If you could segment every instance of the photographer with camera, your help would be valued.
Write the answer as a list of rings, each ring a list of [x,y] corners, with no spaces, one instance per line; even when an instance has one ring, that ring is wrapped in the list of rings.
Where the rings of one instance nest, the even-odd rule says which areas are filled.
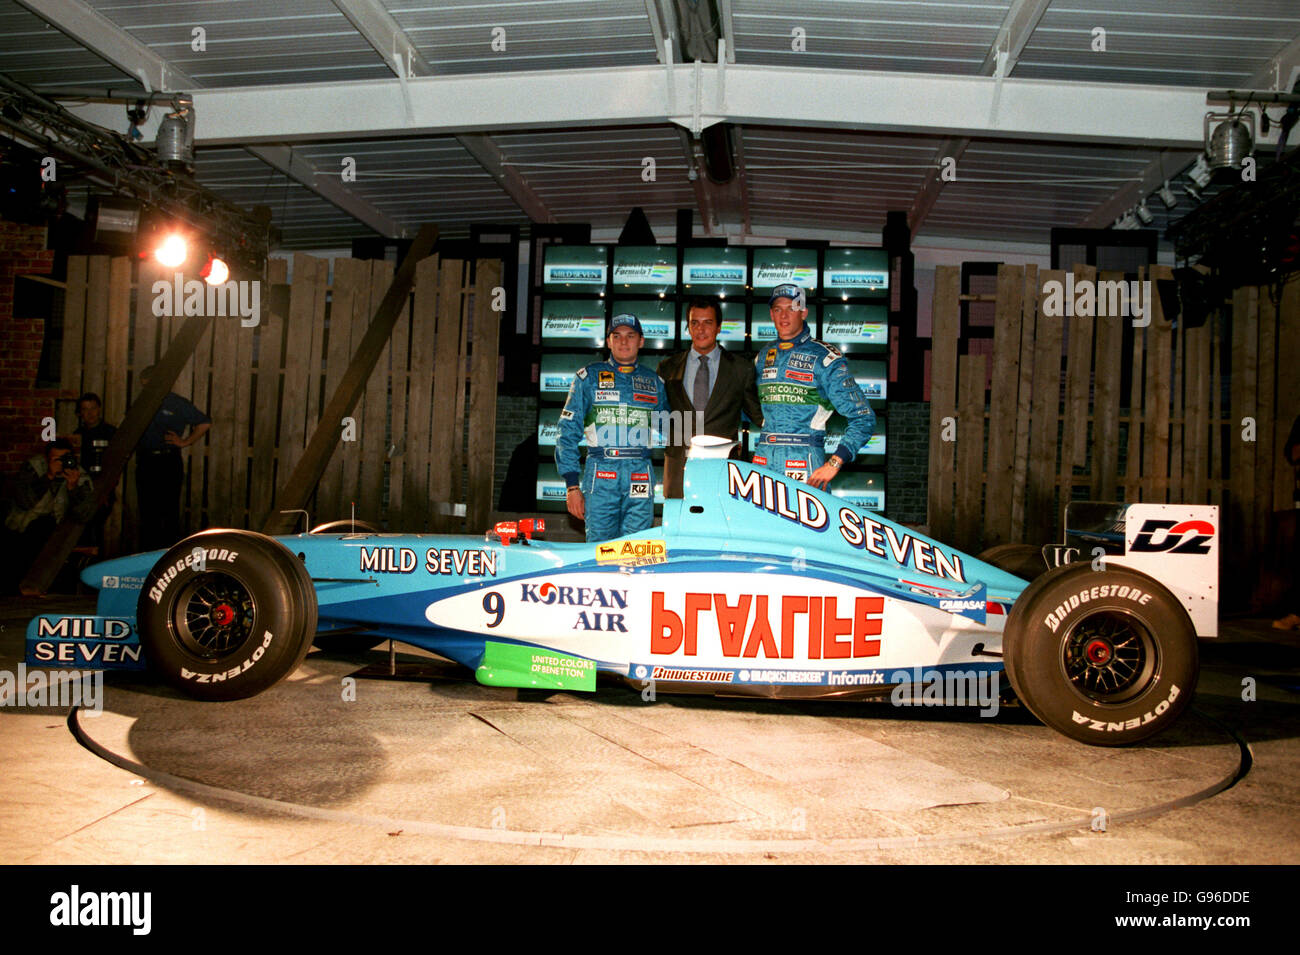
[[[66,517],[86,523],[95,514],[92,478],[81,470],[72,443],[66,439],[59,439],[47,445],[44,456],[35,455],[8,483],[4,496],[4,527],[0,544],[4,575],[0,585],[9,593],[16,592],[18,583],[58,524]]]

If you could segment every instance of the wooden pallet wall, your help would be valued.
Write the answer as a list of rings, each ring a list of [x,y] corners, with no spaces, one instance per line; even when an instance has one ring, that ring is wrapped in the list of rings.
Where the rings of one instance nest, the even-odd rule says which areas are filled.
[[[340,381],[394,275],[391,262],[335,258],[331,283],[330,261],[296,253],[290,282],[287,260],[271,259],[260,292],[259,324],[245,328],[236,317],[215,317],[172,388],[212,417],[209,435],[186,450],[181,524],[189,533],[210,526],[259,527],[279,486],[288,475],[317,427],[337,427],[343,436],[320,481],[309,515],[313,524],[355,516],[391,530],[482,531],[492,508],[499,314],[490,310],[492,292],[501,282],[501,262],[427,259],[418,266],[414,290],[349,422],[320,422],[319,413]],[[140,387],[140,372],[164,354],[178,319],[154,316],[152,285],[173,274],[149,261],[83,255],[68,259],[60,387],[69,398],[88,390],[103,396],[105,420],[117,424]],[[117,503],[105,529],[105,554],[129,552],[136,547],[135,468],[130,464],[119,488]],[[77,424],[72,400],[59,402],[57,428],[69,434]]]
[[[984,356],[959,354],[960,267],[940,266],[936,274],[933,314],[929,522],[932,534],[972,553],[1005,542],[1042,543],[1060,538],[1064,505],[1072,499],[1213,503],[1224,508],[1225,548],[1239,555],[1260,555],[1272,548],[1277,513],[1291,510],[1292,470],[1280,453],[1300,404],[1300,274],[1281,287],[1236,289],[1229,307],[1196,328],[1175,327],[1164,315],[1153,283],[1149,325],[1124,338],[1129,318],[1101,316],[1052,317],[1043,314],[1045,282],[1066,280],[1064,272],[1017,266],[999,267],[992,361],[992,388],[986,391]],[[1074,281],[1119,281],[1122,275],[1077,268]],[[1150,279],[1170,278],[1168,267],[1152,267]],[[1121,404],[1126,369],[1131,383],[1129,402]]]

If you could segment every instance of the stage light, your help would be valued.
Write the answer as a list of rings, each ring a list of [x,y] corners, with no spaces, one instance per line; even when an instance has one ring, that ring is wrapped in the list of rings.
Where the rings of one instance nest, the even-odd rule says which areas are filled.
[[[188,256],[188,250],[186,241],[182,236],[176,233],[168,234],[154,252],[156,260],[161,264],[170,268],[178,268],[185,262]]]
[[[1138,219],[1142,225],[1150,225],[1153,220],[1153,215],[1150,210],[1148,205],[1146,199],[1142,199],[1139,203],[1134,211]]]
[[[215,286],[224,284],[229,277],[229,270],[225,262],[219,257],[212,255],[199,273],[207,284]]]

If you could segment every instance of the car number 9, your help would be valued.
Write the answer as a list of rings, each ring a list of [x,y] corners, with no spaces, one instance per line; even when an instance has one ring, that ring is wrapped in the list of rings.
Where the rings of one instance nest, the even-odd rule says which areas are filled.
[[[485,612],[496,615],[494,619],[486,625],[490,628],[496,628],[501,622],[504,615],[504,601],[500,593],[496,591],[492,591],[485,594],[482,601],[482,605]]]

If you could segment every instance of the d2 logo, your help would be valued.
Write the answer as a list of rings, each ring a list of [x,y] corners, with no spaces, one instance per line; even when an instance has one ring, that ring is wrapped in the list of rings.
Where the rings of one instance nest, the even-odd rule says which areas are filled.
[[[1208,543],[1216,532],[1214,526],[1206,521],[1192,520],[1177,522],[1169,520],[1151,519],[1144,522],[1129,551],[1146,553],[1165,552],[1176,554],[1210,554]]]

